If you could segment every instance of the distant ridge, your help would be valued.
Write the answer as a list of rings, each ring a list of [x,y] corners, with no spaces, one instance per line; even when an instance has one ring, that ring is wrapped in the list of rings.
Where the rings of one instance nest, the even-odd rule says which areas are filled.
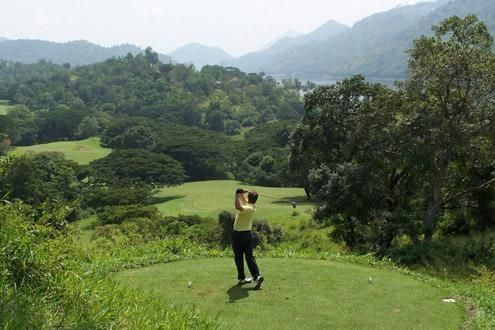
[[[308,34],[295,37],[287,37],[280,39],[267,49],[261,51],[250,53],[230,61],[225,61],[222,65],[238,67],[242,70],[250,72],[257,72],[276,73],[269,69],[274,65],[287,56],[285,53],[297,48],[302,47],[314,42],[319,42],[327,40],[348,30],[349,27],[334,20],[329,20],[329,21]]]
[[[176,61],[180,63],[192,63],[195,67],[199,69],[205,65],[217,65],[225,61],[229,60],[233,58],[232,56],[222,49],[218,47],[211,47],[207,46],[197,43],[191,43],[177,49],[174,51],[168,54],[170,56]]]
[[[73,41],[62,43],[49,41],[25,39],[13,40],[6,39],[0,42],[0,59],[24,63],[35,63],[42,59],[58,64],[69,63],[73,66],[78,65],[83,65],[101,62],[111,57],[124,56],[130,53],[135,55],[145,50],[130,44],[125,44],[109,47],[105,47],[82,40]],[[172,59],[168,56],[161,54],[158,56],[162,62],[169,63]]]
[[[372,15],[354,24],[351,28],[343,28],[335,34],[334,25],[339,23],[331,21],[309,34],[295,38],[284,38],[268,49],[252,53],[224,63],[224,65],[233,66],[247,72],[264,72],[275,77],[284,77],[318,81],[329,81],[357,74],[361,74],[380,81],[391,81],[404,78],[407,70],[407,50],[411,48],[414,40],[422,35],[432,35],[431,28],[445,18],[455,15],[463,17],[474,14],[487,25],[491,32],[495,37],[495,0],[440,0],[436,2],[423,2],[412,5],[398,6],[388,11]]]

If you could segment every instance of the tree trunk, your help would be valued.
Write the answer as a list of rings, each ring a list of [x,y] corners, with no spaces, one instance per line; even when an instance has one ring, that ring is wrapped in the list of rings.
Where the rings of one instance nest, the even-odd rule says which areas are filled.
[[[432,191],[426,212],[424,220],[424,225],[425,235],[424,239],[426,242],[430,242],[439,216],[442,202],[441,181],[442,183],[441,177],[443,176],[437,174],[434,179],[432,183]]]
[[[494,227],[495,223],[495,211],[491,204],[493,197],[493,193],[489,190],[482,190],[478,192],[477,191],[476,196],[479,215],[479,227],[483,230]]]
[[[311,200],[311,194],[309,188],[309,186],[305,186],[304,189],[305,195],[306,193],[307,200]]]

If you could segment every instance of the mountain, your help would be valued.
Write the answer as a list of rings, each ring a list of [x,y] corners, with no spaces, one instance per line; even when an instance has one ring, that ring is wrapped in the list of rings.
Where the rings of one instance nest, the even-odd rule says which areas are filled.
[[[39,40],[18,39],[20,40],[5,40],[0,43],[0,59],[25,63],[35,63],[42,59],[58,64],[69,63],[73,66],[89,64],[103,61],[109,58],[119,56],[126,56],[128,53],[137,54],[144,50],[134,45],[126,44],[110,47],[105,47],[94,44],[84,40],[73,41],[62,43]],[[169,63],[172,59],[165,55],[159,54],[159,57],[162,62]]]
[[[257,52],[251,53],[230,61],[224,62],[223,65],[230,66],[239,67],[241,70],[251,72],[265,72],[276,73],[271,71],[270,67],[280,61],[287,57],[292,50],[300,48],[304,49],[304,47],[311,43],[324,41],[342,33],[350,28],[349,27],[330,19],[329,21],[310,33],[305,35],[294,37],[286,37],[279,40],[267,49]]]
[[[236,66],[245,71],[252,72],[264,72],[273,76],[296,77],[300,79],[319,80],[329,80],[361,73],[371,78],[382,80],[405,78],[407,67],[407,56],[406,51],[412,47],[413,40],[423,35],[432,35],[431,27],[449,16],[456,15],[463,17],[470,14],[475,14],[486,23],[491,32],[495,33],[495,0],[441,0],[436,2],[429,2],[397,7],[385,12],[372,15],[356,23],[353,27],[325,37],[325,25],[308,35],[292,39],[285,39],[274,45],[270,49],[246,55],[225,64],[232,66]],[[311,39],[312,34],[320,37]]]
[[[211,47],[196,43],[191,43],[177,49],[167,55],[171,56],[175,61],[182,63],[192,63],[195,67],[199,69],[205,65],[217,65],[225,61],[232,59],[233,57],[222,49],[218,47]]]
[[[304,35],[301,33],[293,31],[289,31],[269,42],[260,48],[260,52],[261,51],[268,49],[281,40],[287,38],[294,38]]]
[[[3,37],[0,37],[0,42],[5,41],[9,40],[8,39]]]
[[[334,20],[330,20],[315,30],[305,36],[304,39],[310,41],[321,41],[326,40],[345,31],[349,29],[349,26],[340,23]]]

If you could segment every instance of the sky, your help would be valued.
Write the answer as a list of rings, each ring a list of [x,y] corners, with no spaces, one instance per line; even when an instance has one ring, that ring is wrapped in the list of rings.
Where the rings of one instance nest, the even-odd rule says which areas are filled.
[[[388,10],[400,5],[417,3],[424,0],[247,0],[57,0],[0,0],[0,8],[2,15],[0,22],[0,36],[12,39],[37,39],[63,42],[82,39],[105,46],[130,43],[144,48],[148,46],[161,53],[168,53],[179,47],[189,43],[195,42],[210,46],[218,46],[234,56],[238,56],[261,49],[265,45],[290,31],[308,33],[331,19],[352,26],[355,22],[372,14]]]

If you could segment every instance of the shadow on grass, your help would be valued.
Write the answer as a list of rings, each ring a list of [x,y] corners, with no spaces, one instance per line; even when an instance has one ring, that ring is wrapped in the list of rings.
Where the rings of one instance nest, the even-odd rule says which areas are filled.
[[[315,204],[312,201],[308,200],[306,196],[302,195],[297,196],[287,197],[286,197],[278,199],[274,199],[269,203],[274,204],[290,204],[293,202],[297,204],[295,205],[311,205]],[[263,198],[262,194],[260,197]]]
[[[240,285],[236,284],[227,290],[227,294],[229,295],[229,301],[226,303],[234,303],[238,300],[245,298],[249,296],[249,291],[253,290],[253,288],[249,287],[250,288],[243,287]]]
[[[157,197],[155,196],[148,199],[145,204],[148,205],[158,204],[163,203],[177,199],[180,199],[186,197],[185,195],[174,195],[172,196],[167,196]]]

